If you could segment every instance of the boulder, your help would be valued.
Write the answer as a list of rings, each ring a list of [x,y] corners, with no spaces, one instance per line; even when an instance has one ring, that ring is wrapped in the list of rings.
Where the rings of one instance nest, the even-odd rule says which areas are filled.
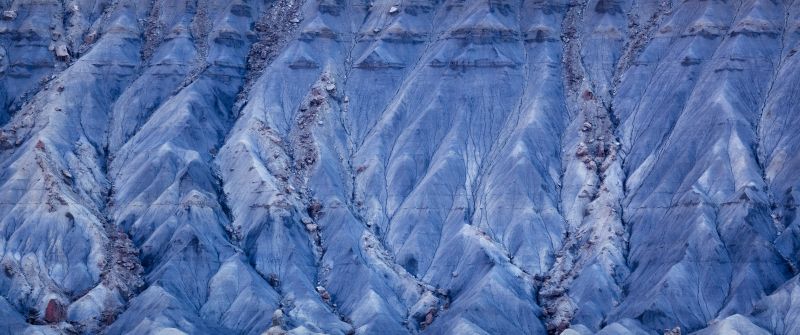
[[[16,11],[12,10],[5,10],[7,11],[3,11],[2,17],[4,20],[8,20],[10,21],[16,19],[17,15]]]
[[[59,61],[68,61],[70,57],[70,55],[66,45],[64,44],[60,44],[55,47],[55,52],[56,56]]]
[[[44,318],[45,322],[52,324],[61,322],[65,319],[66,315],[66,311],[64,307],[60,302],[55,299],[50,299],[47,305]]]

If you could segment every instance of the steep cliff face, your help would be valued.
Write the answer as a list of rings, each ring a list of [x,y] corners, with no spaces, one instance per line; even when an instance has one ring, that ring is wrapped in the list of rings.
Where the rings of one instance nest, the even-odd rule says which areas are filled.
[[[671,331],[705,334],[795,334],[800,328],[796,298],[800,258],[800,219],[796,216],[800,162],[800,2],[788,0],[571,0],[549,1],[493,0],[321,0],[227,1],[205,0],[0,0],[0,290],[0,333],[377,334],[650,334]]]

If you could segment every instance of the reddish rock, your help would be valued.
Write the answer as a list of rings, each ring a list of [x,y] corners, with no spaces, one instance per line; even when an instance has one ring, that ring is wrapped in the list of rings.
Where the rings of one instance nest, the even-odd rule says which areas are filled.
[[[426,315],[424,321],[420,323],[420,328],[424,330],[426,328],[431,325],[434,320],[434,318],[436,315],[436,310],[435,308],[431,308]]]
[[[582,94],[582,97],[584,101],[587,101],[595,99],[592,92],[588,90],[584,90]]]
[[[45,313],[44,320],[48,323],[57,323],[63,321],[66,317],[66,312],[64,307],[61,303],[54,299],[51,299],[48,303]]]

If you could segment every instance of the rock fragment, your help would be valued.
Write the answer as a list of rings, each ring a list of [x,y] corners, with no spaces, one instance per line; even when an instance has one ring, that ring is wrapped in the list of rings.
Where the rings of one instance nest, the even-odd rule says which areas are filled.
[[[66,45],[64,44],[60,44],[55,47],[55,51],[56,57],[59,61],[65,61],[63,62],[69,61],[70,55]]]
[[[282,335],[287,334],[283,327],[283,320],[284,314],[281,309],[276,309],[272,316],[272,324],[270,328],[264,333],[267,335]]]
[[[4,21],[5,20],[11,21],[16,19],[17,15],[16,11],[12,10],[5,10],[7,11],[3,11],[2,17]]]
[[[66,312],[64,306],[60,302],[55,299],[50,299],[46,308],[44,319],[46,322],[51,324],[58,323],[64,320],[66,316]]]
[[[330,294],[325,288],[321,286],[317,286],[316,289],[322,299],[327,302],[330,301],[331,297]]]
[[[305,225],[305,226],[308,232],[312,232],[312,233],[317,231],[318,227],[316,224],[310,223],[308,224]]]

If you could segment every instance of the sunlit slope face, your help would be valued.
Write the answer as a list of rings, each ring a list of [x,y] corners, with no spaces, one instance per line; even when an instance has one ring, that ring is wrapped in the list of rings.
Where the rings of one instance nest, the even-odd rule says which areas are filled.
[[[795,334],[800,327],[794,300],[800,256],[800,227],[795,210],[800,177],[800,113],[800,4],[792,1],[352,1],[348,0],[190,1],[0,0],[0,333],[215,334],[648,334],[664,332],[710,334]]]

